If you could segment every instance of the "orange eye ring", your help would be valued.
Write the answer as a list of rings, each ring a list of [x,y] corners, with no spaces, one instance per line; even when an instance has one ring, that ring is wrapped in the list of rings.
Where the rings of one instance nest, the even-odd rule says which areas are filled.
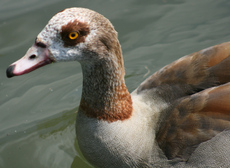
[[[71,32],[70,34],[69,32],[69,37],[68,35],[69,39],[73,40],[77,38],[78,37],[78,33],[76,32]]]

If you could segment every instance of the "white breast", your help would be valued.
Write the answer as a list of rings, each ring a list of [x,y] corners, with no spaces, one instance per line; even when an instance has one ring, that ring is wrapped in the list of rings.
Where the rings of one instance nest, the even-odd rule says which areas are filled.
[[[105,121],[99,120],[93,118],[89,118],[81,111],[78,112],[76,128],[77,133],[77,137],[80,148],[83,154],[87,159],[91,163],[100,167],[138,167],[142,165],[147,166],[151,161],[149,160],[153,158],[153,155],[157,155],[158,151],[154,141],[155,139],[155,130],[156,124],[158,120],[159,114],[159,107],[152,108],[153,103],[147,102],[148,98],[137,95],[135,91],[132,94],[133,105],[134,109],[132,117],[128,120],[120,121],[109,123]],[[160,103],[162,107],[163,103]]]

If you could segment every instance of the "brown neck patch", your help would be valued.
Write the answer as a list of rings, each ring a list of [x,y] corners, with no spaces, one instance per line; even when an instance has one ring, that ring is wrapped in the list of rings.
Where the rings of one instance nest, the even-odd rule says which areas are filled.
[[[61,31],[62,29],[61,33],[61,37],[64,43],[65,48],[66,47],[70,46],[74,46],[78,44],[79,43],[84,42],[86,37],[89,33],[90,32],[89,30],[89,26],[85,23],[79,22],[78,20],[74,20],[76,21],[70,22],[67,24],[63,26],[62,25]],[[69,34],[72,32],[76,32],[78,33],[78,37],[77,38],[73,40],[69,38]]]
[[[106,102],[100,102],[100,100],[97,102],[104,105],[100,107],[101,106],[94,105],[92,105],[96,103],[88,102],[82,97],[80,104],[80,108],[79,109],[84,112],[87,116],[93,118],[97,118],[98,120],[102,120],[110,122],[121,121],[125,120],[131,117],[133,109],[131,96],[126,87],[124,83],[120,88],[115,90],[117,91],[106,99],[105,98]],[[100,99],[99,96],[98,99]]]

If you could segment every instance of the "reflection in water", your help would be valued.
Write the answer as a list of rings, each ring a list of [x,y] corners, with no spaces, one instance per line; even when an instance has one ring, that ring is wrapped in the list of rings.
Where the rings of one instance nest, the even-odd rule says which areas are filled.
[[[60,133],[64,131],[66,128],[71,126],[74,125],[76,117],[76,115],[78,108],[76,108],[72,110],[58,115],[58,116],[49,120],[43,121],[42,122],[37,124],[37,130],[39,133],[39,137],[42,138],[46,138],[50,136],[51,135],[55,135],[56,133]]]
[[[91,167],[83,158],[82,154],[79,155],[80,151],[76,141],[75,128],[75,123],[76,113],[79,108],[74,108],[74,109],[60,114],[40,122],[36,124],[36,131],[31,132],[27,135],[22,133],[19,138],[10,142],[10,137],[4,141],[8,141],[8,143],[4,145],[1,145],[0,150],[1,153],[5,154],[1,156],[0,163],[0,167],[26,167],[34,167],[35,164],[37,168],[41,168],[49,166],[50,168],[63,167],[79,168],[86,167]],[[14,162],[10,161],[14,159]]]
[[[92,166],[84,159],[82,158],[84,158],[80,150],[77,142],[75,138],[75,142],[74,144],[75,148],[79,155],[77,155],[75,156],[73,161],[71,165],[71,168],[92,168]]]

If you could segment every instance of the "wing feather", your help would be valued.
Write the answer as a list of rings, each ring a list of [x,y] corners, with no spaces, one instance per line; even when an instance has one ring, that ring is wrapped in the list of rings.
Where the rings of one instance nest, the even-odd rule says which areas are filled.
[[[169,91],[173,89],[175,91],[174,96],[170,98],[173,100],[180,97],[193,94],[202,90],[208,88],[229,82],[230,80],[230,65],[229,67],[230,61],[230,42],[226,42],[194,53],[183,57],[176,61],[164,67],[145,80],[138,88],[138,92],[141,92],[147,89],[157,88],[165,90],[169,89]]]
[[[230,129],[230,85],[228,82],[227,84],[211,88],[181,99],[176,101],[172,109],[169,110],[169,114],[166,119],[161,125],[157,134],[157,141],[160,147],[164,152],[169,159],[179,158],[183,160],[187,160],[190,155],[199,144],[210,139],[222,131]]]
[[[157,141],[160,147],[169,159],[179,158],[186,161],[190,155],[199,144],[210,139],[224,130],[230,129],[230,83],[228,83],[230,80],[230,42],[226,42],[183,57],[176,61],[164,67],[145,80],[137,89],[138,93],[150,90],[156,90],[153,93],[169,104],[169,108],[162,112],[157,134]]]

